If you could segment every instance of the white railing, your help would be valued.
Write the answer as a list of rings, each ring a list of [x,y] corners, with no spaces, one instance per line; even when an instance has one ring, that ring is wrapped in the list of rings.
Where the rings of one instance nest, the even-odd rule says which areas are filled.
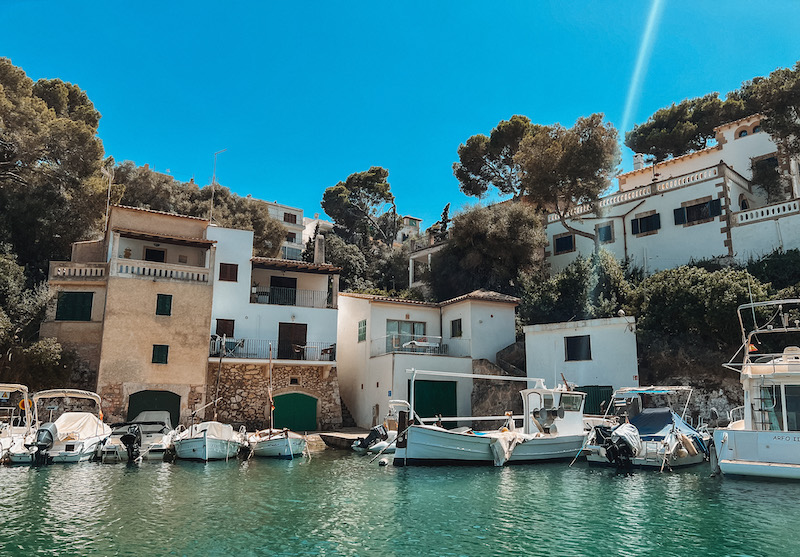
[[[253,287],[251,291],[251,303],[293,306],[312,308],[329,308],[333,307],[332,301],[329,297],[328,292],[324,291],[301,290],[292,288],[278,287]]]
[[[663,192],[668,190],[717,177],[719,172],[717,166],[648,185],[641,186],[624,192],[620,192],[600,199],[596,204],[599,209],[625,203],[657,193]],[[587,204],[576,206],[566,214],[568,218],[591,212],[591,206]],[[556,222],[560,219],[557,214],[552,213],[547,216],[548,224]]]
[[[73,280],[83,280],[104,279],[107,273],[107,263],[81,263],[52,261],[50,264],[50,280],[68,279]]]
[[[470,341],[464,338],[448,339],[448,343],[442,343],[442,336],[437,336],[402,334],[393,334],[371,340],[370,353],[371,357],[394,353],[431,355],[461,357],[466,357],[470,355]]]
[[[204,267],[195,267],[183,265],[170,264],[140,260],[126,259],[116,259],[112,261],[112,270],[111,274],[114,276],[129,276],[144,277],[156,279],[168,279],[184,281],[208,283],[210,272],[208,268]]]
[[[800,212],[800,203],[796,200],[785,202],[736,213],[736,221],[737,225],[742,225],[782,216],[789,214]]]

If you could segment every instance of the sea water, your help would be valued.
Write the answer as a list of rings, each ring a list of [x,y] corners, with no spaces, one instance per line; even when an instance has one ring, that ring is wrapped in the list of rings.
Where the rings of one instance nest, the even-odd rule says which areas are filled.
[[[545,556],[676,555],[800,555],[800,483],[763,481],[711,476],[707,464],[676,472],[638,471],[628,474],[581,464],[555,463],[502,467],[454,467],[408,468],[380,467],[368,457],[330,449],[314,453],[312,459],[165,463],[147,462],[140,465],[85,463],[39,467],[0,467],[0,555],[203,555],[218,556],[263,555],[378,555],[382,556],[461,555],[541,555]]]

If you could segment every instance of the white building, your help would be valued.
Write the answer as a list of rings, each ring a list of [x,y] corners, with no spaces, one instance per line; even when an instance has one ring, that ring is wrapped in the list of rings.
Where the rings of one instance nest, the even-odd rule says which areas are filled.
[[[592,391],[586,387],[607,387],[607,393],[619,388],[639,386],[635,320],[629,316],[526,326],[523,330],[525,334],[526,364],[528,376],[541,377],[554,385],[562,382],[562,376],[571,383],[577,384],[579,390]]]
[[[729,258],[743,262],[780,248],[787,249],[800,247],[800,211],[797,163],[783,156],[769,135],[761,131],[759,114],[716,127],[716,144],[706,149],[670,159],[653,166],[644,167],[641,156],[637,154],[634,170],[619,176],[619,192],[601,199],[595,213],[588,206],[575,208],[569,222],[574,228],[597,235],[598,244],[621,260],[627,258],[647,273],[674,267],[696,260],[715,258]],[[550,243],[546,256],[554,273],[563,269],[579,255],[589,256],[595,249],[593,240],[568,231],[554,215],[549,215],[546,232]],[[754,162],[774,157],[779,163],[780,172],[788,187],[789,201],[767,205],[765,194],[752,183]]]
[[[275,202],[271,202],[261,201],[268,206],[270,216],[283,224],[286,229],[286,238],[281,247],[281,258],[292,260],[300,260],[304,245],[304,223],[303,210],[298,208],[291,207]]]
[[[409,399],[409,369],[472,373],[473,359],[486,359],[494,364],[497,352],[515,342],[515,310],[519,299],[488,291],[477,291],[440,303],[419,302],[371,295],[342,293],[339,297],[338,350],[339,381],[342,398],[359,426],[368,428],[381,420],[388,409],[389,399]],[[471,415],[472,379],[451,380],[432,378],[416,381],[415,406],[420,416],[449,415]]]

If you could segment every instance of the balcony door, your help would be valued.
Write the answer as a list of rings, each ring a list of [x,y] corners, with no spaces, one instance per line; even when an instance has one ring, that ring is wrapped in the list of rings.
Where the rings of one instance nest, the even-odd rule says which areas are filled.
[[[297,282],[297,278],[278,276],[270,276],[270,303],[280,305],[296,305]]]
[[[278,355],[278,359],[295,359],[300,360],[305,359],[305,351],[307,340],[307,325],[298,323],[279,323]]]

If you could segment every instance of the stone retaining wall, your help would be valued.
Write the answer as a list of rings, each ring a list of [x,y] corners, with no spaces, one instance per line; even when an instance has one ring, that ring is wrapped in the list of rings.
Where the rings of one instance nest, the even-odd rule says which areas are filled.
[[[269,365],[265,363],[223,363],[221,369],[218,363],[213,362],[208,365],[207,384],[207,396],[209,402],[213,400],[217,391],[217,378],[219,374],[219,386],[218,395],[221,399],[217,406],[217,418],[220,422],[246,426],[249,431],[269,427]],[[327,431],[340,428],[342,424],[342,414],[337,372],[336,367],[284,364],[274,364],[272,375],[273,397],[287,393],[298,392],[318,399],[317,412],[318,429]]]

